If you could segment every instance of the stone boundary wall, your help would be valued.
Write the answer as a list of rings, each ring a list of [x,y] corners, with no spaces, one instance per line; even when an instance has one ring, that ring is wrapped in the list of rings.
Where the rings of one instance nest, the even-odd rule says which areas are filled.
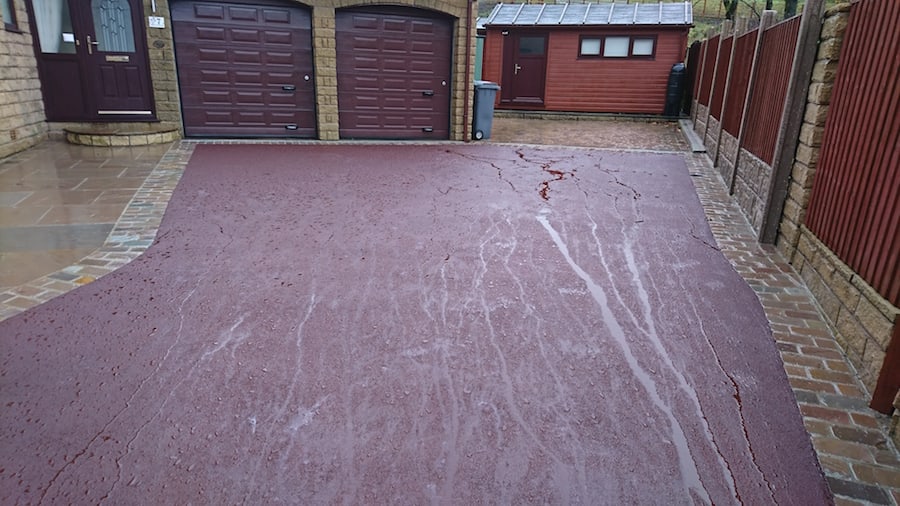
[[[818,163],[830,101],[837,71],[841,47],[850,16],[850,4],[843,4],[828,10],[822,28],[816,62],[812,76],[797,149],[792,167],[790,184],[781,219],[776,246],[779,252],[790,261],[803,278],[832,328],[836,338],[870,394],[874,391],[883,365],[890,340],[897,330],[900,309],[883,298],[867,283],[842,261],[804,225]],[[900,391],[894,401],[894,416],[892,435],[896,444],[900,444]]]
[[[765,212],[766,198],[769,189],[772,176],[772,167],[746,149],[741,148],[738,158],[738,166],[734,188],[734,197],[747,218],[754,232],[758,234],[762,227]]]
[[[694,122],[694,129],[697,134],[703,138],[705,144],[705,134],[707,121],[709,117],[709,107],[701,104],[695,100],[693,104],[694,109],[696,112]]]
[[[801,226],[798,246],[792,264],[812,293],[834,331],[835,336],[850,361],[857,370],[859,377],[871,394],[875,388],[891,336],[897,323],[900,310],[882,297],[867,283],[842,261],[805,226]]]
[[[850,4],[843,4],[828,10],[821,31],[816,63],[813,70],[799,141],[791,171],[791,179],[776,242],[777,249],[790,261],[796,252],[801,234],[801,226],[805,219],[820,151],[828,109],[836,75],[841,45],[849,18]]]
[[[37,65],[32,42],[31,27],[23,0],[13,0],[18,31],[4,29],[4,22],[0,21],[0,159],[28,148],[47,138],[48,127],[46,123]]]
[[[707,120],[706,134],[705,136],[704,143],[707,147],[709,156],[713,161],[717,160],[720,147],[719,144],[719,134],[721,127],[721,122],[710,114]]]
[[[731,134],[726,130],[722,130],[721,139],[718,154],[718,170],[725,182],[730,182],[733,176],[737,161],[738,153],[738,141],[736,137]]]

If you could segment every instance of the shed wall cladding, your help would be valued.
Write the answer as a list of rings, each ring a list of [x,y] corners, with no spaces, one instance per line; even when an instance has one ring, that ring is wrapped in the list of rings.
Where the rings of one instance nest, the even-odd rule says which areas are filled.
[[[550,32],[545,100],[545,108],[549,110],[597,112],[661,114],[664,108],[667,81],[672,65],[684,61],[687,40],[685,31],[642,29],[623,30],[619,29],[601,30],[582,29]],[[579,58],[579,40],[582,35],[593,35],[657,36],[655,59]]]

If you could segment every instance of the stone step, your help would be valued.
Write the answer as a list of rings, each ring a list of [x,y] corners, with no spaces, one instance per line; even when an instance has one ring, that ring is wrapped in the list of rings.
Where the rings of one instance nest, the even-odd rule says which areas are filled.
[[[181,137],[179,125],[171,123],[104,123],[97,124],[69,126],[64,129],[66,139],[70,144],[93,146],[139,146],[171,142],[177,140]]]

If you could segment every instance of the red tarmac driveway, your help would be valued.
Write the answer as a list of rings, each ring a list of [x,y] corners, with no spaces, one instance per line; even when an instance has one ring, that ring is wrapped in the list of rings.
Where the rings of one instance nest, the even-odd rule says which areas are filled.
[[[151,504],[379,503],[822,504],[831,500],[756,296],[717,250],[681,155],[482,145],[401,146],[200,145],[170,203],[156,243],[144,255],[117,272],[1,323],[0,502]]]

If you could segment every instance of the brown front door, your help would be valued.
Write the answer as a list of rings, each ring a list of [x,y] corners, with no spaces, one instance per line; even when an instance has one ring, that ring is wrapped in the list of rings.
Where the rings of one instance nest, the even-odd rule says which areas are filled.
[[[362,7],[336,11],[336,46],[340,138],[396,139],[449,139],[452,42],[452,22],[447,18],[426,10],[382,6]]]
[[[151,120],[155,117],[141,4],[139,0],[32,0],[31,8],[36,34],[35,40],[48,119],[52,121],[133,120]]]
[[[547,35],[542,33],[521,33],[511,32],[504,46],[504,62],[501,100],[502,104],[530,106],[543,105],[546,67],[546,47]]]

